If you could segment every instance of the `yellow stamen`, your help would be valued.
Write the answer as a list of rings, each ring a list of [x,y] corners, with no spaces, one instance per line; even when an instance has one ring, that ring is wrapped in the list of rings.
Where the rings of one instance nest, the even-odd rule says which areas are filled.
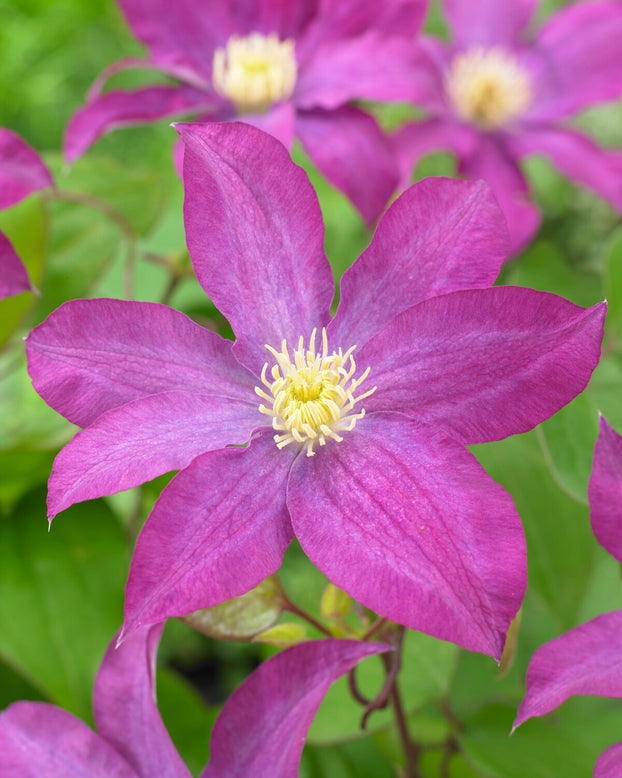
[[[485,130],[495,130],[507,125],[520,116],[529,105],[532,99],[532,86],[528,73],[512,53],[500,47],[487,48],[476,46],[456,56],[451,62],[446,80],[446,92],[455,112],[460,118]]]
[[[352,347],[344,353],[341,348],[329,355],[326,331],[322,330],[322,349],[316,353],[315,342],[316,328],[309,339],[309,348],[305,349],[303,336],[299,338],[298,345],[291,359],[285,339],[281,345],[281,351],[277,352],[271,345],[265,345],[276,361],[270,372],[272,380],[267,378],[268,362],[263,366],[261,379],[268,392],[259,386],[255,388],[256,393],[269,404],[259,406],[260,412],[272,417],[272,426],[279,433],[273,437],[279,449],[293,442],[303,445],[307,456],[314,455],[313,447],[316,442],[323,447],[330,438],[338,442],[344,440],[340,433],[353,430],[357,421],[364,416],[365,411],[352,412],[355,404],[374,393],[377,387],[357,396],[353,392],[367,377],[370,371],[369,366],[357,380],[353,378],[356,368]]]
[[[297,67],[293,40],[280,41],[276,33],[265,35],[258,33],[252,33],[245,37],[231,36],[225,47],[216,49],[213,61],[213,83],[216,91],[233,102],[240,113],[265,112],[273,103],[288,99],[293,92],[297,76]]]

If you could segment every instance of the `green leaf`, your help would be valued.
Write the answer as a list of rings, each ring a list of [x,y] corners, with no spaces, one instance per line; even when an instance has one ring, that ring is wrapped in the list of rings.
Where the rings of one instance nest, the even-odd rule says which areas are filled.
[[[127,574],[127,557],[124,537],[115,518],[102,502],[92,502],[73,507],[58,517],[48,534],[43,491],[35,491],[24,498],[11,514],[0,517],[0,657],[28,682],[53,702],[87,720],[91,718],[91,695],[93,680],[106,647],[121,624],[124,582]]]
[[[526,434],[514,436],[503,441],[471,447],[489,474],[510,492],[524,525],[529,559],[529,585],[543,597],[556,621],[558,632],[568,629],[576,623],[576,615],[590,576],[595,548],[595,541],[590,527],[588,507],[580,504],[556,483],[550,473],[538,437],[538,430]]]
[[[553,416],[541,424],[536,433],[551,475],[560,488],[580,503],[587,504],[587,486],[592,467],[592,458],[594,445],[598,432],[598,413],[591,396],[584,392]]]
[[[606,245],[604,255],[604,273],[605,293],[608,305],[608,315],[607,320],[608,326],[614,330],[616,337],[622,335],[621,329],[622,323],[622,228],[616,231]]]

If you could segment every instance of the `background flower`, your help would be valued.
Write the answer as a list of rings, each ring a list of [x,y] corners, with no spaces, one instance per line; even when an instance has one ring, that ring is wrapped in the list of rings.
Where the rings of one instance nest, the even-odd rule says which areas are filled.
[[[32,148],[15,133],[5,128],[0,128],[0,209],[8,208],[18,203],[35,191],[52,185],[52,178],[50,173],[36,151]],[[0,231],[0,299],[32,289],[26,269],[6,235]]]
[[[202,120],[219,121],[240,118],[273,134],[289,148],[297,137],[319,170],[354,203],[368,223],[374,223],[395,189],[398,175],[386,140],[372,116],[348,104],[357,99],[389,100],[412,99],[415,65],[411,42],[419,30],[428,0],[391,0],[378,7],[360,0],[275,2],[268,0],[176,3],[175,8],[165,1],[119,0],[133,34],[147,46],[148,60],[125,59],[108,69],[91,89],[87,105],[74,115],[66,130],[65,155],[72,162],[106,131],[124,125],[191,113]],[[177,80],[175,85],[153,86],[131,91],[115,90],[102,94],[101,89],[107,77],[121,70],[134,67],[153,68]]]
[[[555,12],[533,36],[530,24],[538,0],[509,0],[500,4],[492,0],[445,0],[443,6],[453,39],[448,45],[430,37],[421,44],[422,61],[417,75],[420,92],[418,102],[430,116],[426,120],[406,125],[395,135],[395,145],[404,181],[409,182],[415,160],[428,153],[442,148],[454,152],[458,159],[460,173],[466,177],[486,180],[494,190],[510,226],[513,254],[523,248],[537,231],[541,217],[537,208],[530,202],[528,185],[518,165],[526,155],[543,154],[565,175],[608,200],[618,211],[622,211],[622,153],[599,148],[591,139],[567,126],[566,119],[586,107],[618,98],[622,93],[622,52],[619,43],[622,33],[622,4],[607,0],[573,3]]]

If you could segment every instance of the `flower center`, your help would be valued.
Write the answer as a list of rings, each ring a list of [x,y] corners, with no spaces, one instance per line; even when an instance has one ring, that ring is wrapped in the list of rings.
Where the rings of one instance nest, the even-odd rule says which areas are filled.
[[[316,353],[315,343],[316,329],[313,329],[307,350],[302,335],[291,359],[285,339],[280,352],[266,345],[276,361],[271,370],[272,382],[266,377],[268,362],[263,366],[261,378],[269,393],[259,386],[255,388],[256,393],[270,405],[259,405],[259,411],[272,417],[272,427],[279,432],[274,438],[279,449],[293,442],[303,445],[307,456],[314,456],[313,446],[317,441],[321,447],[331,438],[339,442],[343,439],[339,433],[352,430],[358,420],[365,415],[364,409],[353,413],[354,405],[372,394],[376,388],[354,397],[355,390],[367,377],[370,370],[369,366],[359,378],[353,378],[357,368],[353,357],[354,346],[343,353],[341,348],[329,355],[326,331],[322,329],[322,349]]]
[[[240,113],[257,112],[264,112],[274,103],[289,98],[293,92],[297,76],[297,66],[294,49],[294,41],[290,39],[281,42],[276,33],[265,35],[258,33],[252,33],[246,37],[230,36],[225,48],[217,48],[214,54],[213,65],[213,83],[216,91],[233,102]]]
[[[450,65],[446,81],[446,92],[457,116],[483,129],[492,130],[497,129],[509,123],[523,112],[531,102],[532,94],[531,82],[528,74],[511,53],[500,47],[486,48],[479,46],[470,49],[454,58]]]

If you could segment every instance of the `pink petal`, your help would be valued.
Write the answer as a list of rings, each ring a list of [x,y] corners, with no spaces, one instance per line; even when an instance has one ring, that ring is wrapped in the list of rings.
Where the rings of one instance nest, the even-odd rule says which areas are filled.
[[[290,151],[294,141],[296,121],[296,114],[294,106],[291,100],[274,106],[264,114],[247,114],[241,117],[244,121],[271,135],[281,142]]]
[[[425,299],[461,289],[490,287],[496,279],[507,250],[508,236],[504,218],[488,186],[483,182],[463,182],[451,179],[431,178],[413,185],[393,203],[381,218],[370,245],[343,277],[341,283],[341,302],[330,330],[332,340],[339,344],[363,344],[401,311]]]
[[[474,44],[512,46],[518,43],[540,0],[477,0],[443,0],[443,8],[453,33],[453,40],[460,48]]]
[[[460,159],[459,172],[467,178],[485,180],[491,187],[503,211],[507,221],[511,237],[510,254],[516,254],[524,248],[538,231],[540,224],[540,215],[536,206],[530,202],[528,185],[509,150],[507,143],[499,137],[481,135],[477,146],[472,150],[471,154]]]
[[[18,294],[24,291],[33,290],[24,265],[15,251],[11,243],[4,233],[0,232],[0,300],[6,297]]]
[[[115,648],[116,636],[108,648],[97,675],[93,697],[94,715],[99,733],[132,765],[138,775],[144,778],[190,778],[190,773],[179,756],[163,723],[156,705],[155,688],[156,656],[163,624],[133,633],[119,648]]]
[[[398,180],[397,171],[388,140],[372,116],[352,106],[345,106],[333,111],[316,110],[299,112],[297,119],[297,135],[309,157],[330,183],[345,194],[360,212],[369,226],[373,224],[387,204],[397,185]]]
[[[530,114],[536,120],[569,115],[590,105],[618,98],[622,93],[622,50],[619,44],[622,37],[622,5],[616,0],[597,0],[590,2],[573,2],[560,9],[544,24],[535,40],[531,52],[534,59],[536,90],[536,101]]]
[[[140,625],[159,622],[170,616],[181,616],[222,602],[247,592],[279,568],[285,551],[293,536],[285,501],[285,483],[295,451],[278,451],[270,433],[252,441],[248,447],[223,449],[201,456],[177,476],[162,493],[137,542],[126,590],[124,634],[129,634]]]
[[[183,115],[192,111],[196,112],[221,105],[221,101],[207,93],[188,86],[153,86],[133,91],[115,90],[96,97],[74,114],[66,127],[63,148],[65,158],[69,164],[80,156],[99,138],[108,131],[130,125]]]
[[[331,581],[367,607],[392,620],[475,651],[501,658],[506,632],[521,603],[527,582],[525,541],[522,526],[510,496],[488,476],[469,452],[443,433],[398,414],[368,414],[340,443],[331,441],[312,458],[300,456],[294,463],[288,484],[288,502],[295,533],[308,556]]]
[[[544,128],[526,128],[524,132],[512,139],[512,151],[518,156],[533,154],[544,154],[564,175],[581,185],[588,187],[611,203],[618,211],[622,213],[622,151],[604,149],[595,144],[591,139],[578,132],[564,128],[546,127]]]
[[[383,644],[327,639],[296,645],[265,661],[228,699],[214,726],[210,743],[211,758],[199,778],[295,778],[308,729],[330,685],[366,657],[386,651],[391,647]]]
[[[30,376],[37,391],[50,406],[79,426],[87,426],[103,412],[148,395],[177,390],[237,398],[240,402],[253,401],[256,380],[233,356],[230,342],[196,324],[184,314],[160,304],[102,299],[98,300],[76,300],[65,303],[29,334],[26,343]]]
[[[594,772],[594,778],[620,778],[622,761],[622,743],[617,743],[610,747],[600,755],[595,765]]]
[[[222,46],[235,30],[231,3],[219,2],[199,3],[194,0],[177,0],[173,6],[169,0],[119,0],[120,5],[135,36],[141,40],[150,52],[152,61],[162,67],[182,67],[194,71],[210,80],[214,48]]]
[[[36,702],[16,702],[0,714],[0,748],[1,758],[0,773],[7,778],[97,778],[141,778],[109,744],[73,715],[52,705]]]
[[[198,455],[231,444],[243,444],[248,440],[252,429],[263,422],[256,405],[243,405],[238,400],[219,396],[205,396],[183,392],[165,392],[141,398],[105,412],[64,447],[56,458],[49,483],[48,500],[48,515],[50,519],[74,503],[116,493],[141,484],[167,472],[184,468]]]
[[[537,649],[530,662],[527,674],[527,691],[513,726],[518,726],[531,717],[546,715],[573,695],[592,695],[604,697],[622,697],[622,657],[619,648],[622,637],[622,610],[600,615],[594,619],[567,632]]]
[[[283,0],[254,0],[250,2],[224,3],[231,7],[231,11],[235,16],[238,34],[247,34],[253,32],[260,32],[266,34],[277,33],[281,40],[291,37],[297,38],[314,19],[318,12],[315,1],[311,3],[301,2],[283,2]]]
[[[53,184],[51,174],[36,151],[15,133],[5,128],[0,128],[0,209],[10,208],[32,193]]]
[[[388,36],[377,29],[372,29],[354,38],[329,41],[317,48],[300,69],[293,98],[297,106],[307,110],[317,108],[332,110],[340,107],[352,100],[363,99],[386,101],[414,101],[417,97],[417,50],[412,41],[404,37]]]
[[[184,213],[188,246],[198,279],[210,298],[229,320],[238,339],[234,348],[241,361],[259,373],[268,353],[263,344],[279,347],[283,338],[292,343],[327,323],[334,287],[331,270],[323,250],[324,231],[317,197],[305,173],[293,163],[283,145],[270,136],[245,123],[230,122],[221,124],[184,124],[176,126],[186,144],[184,163],[185,204]]]
[[[552,294],[514,287],[496,287],[489,289],[458,292],[424,301],[399,315],[357,352],[357,363],[361,369],[372,367],[366,384],[379,386],[377,391],[363,402],[366,410],[396,410],[429,423],[437,424],[456,439],[469,444],[501,439],[530,429],[556,412],[584,389],[599,359],[606,305],[602,303],[586,310]]]
[[[601,416],[599,434],[594,451],[593,467],[589,483],[588,492],[591,514],[591,526],[597,540],[613,557],[622,563],[622,437],[616,433],[603,416]]]
[[[416,166],[422,158],[431,153],[439,151],[451,151],[459,158],[470,156],[477,141],[477,136],[473,129],[465,125],[444,117],[434,118],[406,124],[392,136],[392,143],[401,177],[400,188],[406,188],[410,183]]]

